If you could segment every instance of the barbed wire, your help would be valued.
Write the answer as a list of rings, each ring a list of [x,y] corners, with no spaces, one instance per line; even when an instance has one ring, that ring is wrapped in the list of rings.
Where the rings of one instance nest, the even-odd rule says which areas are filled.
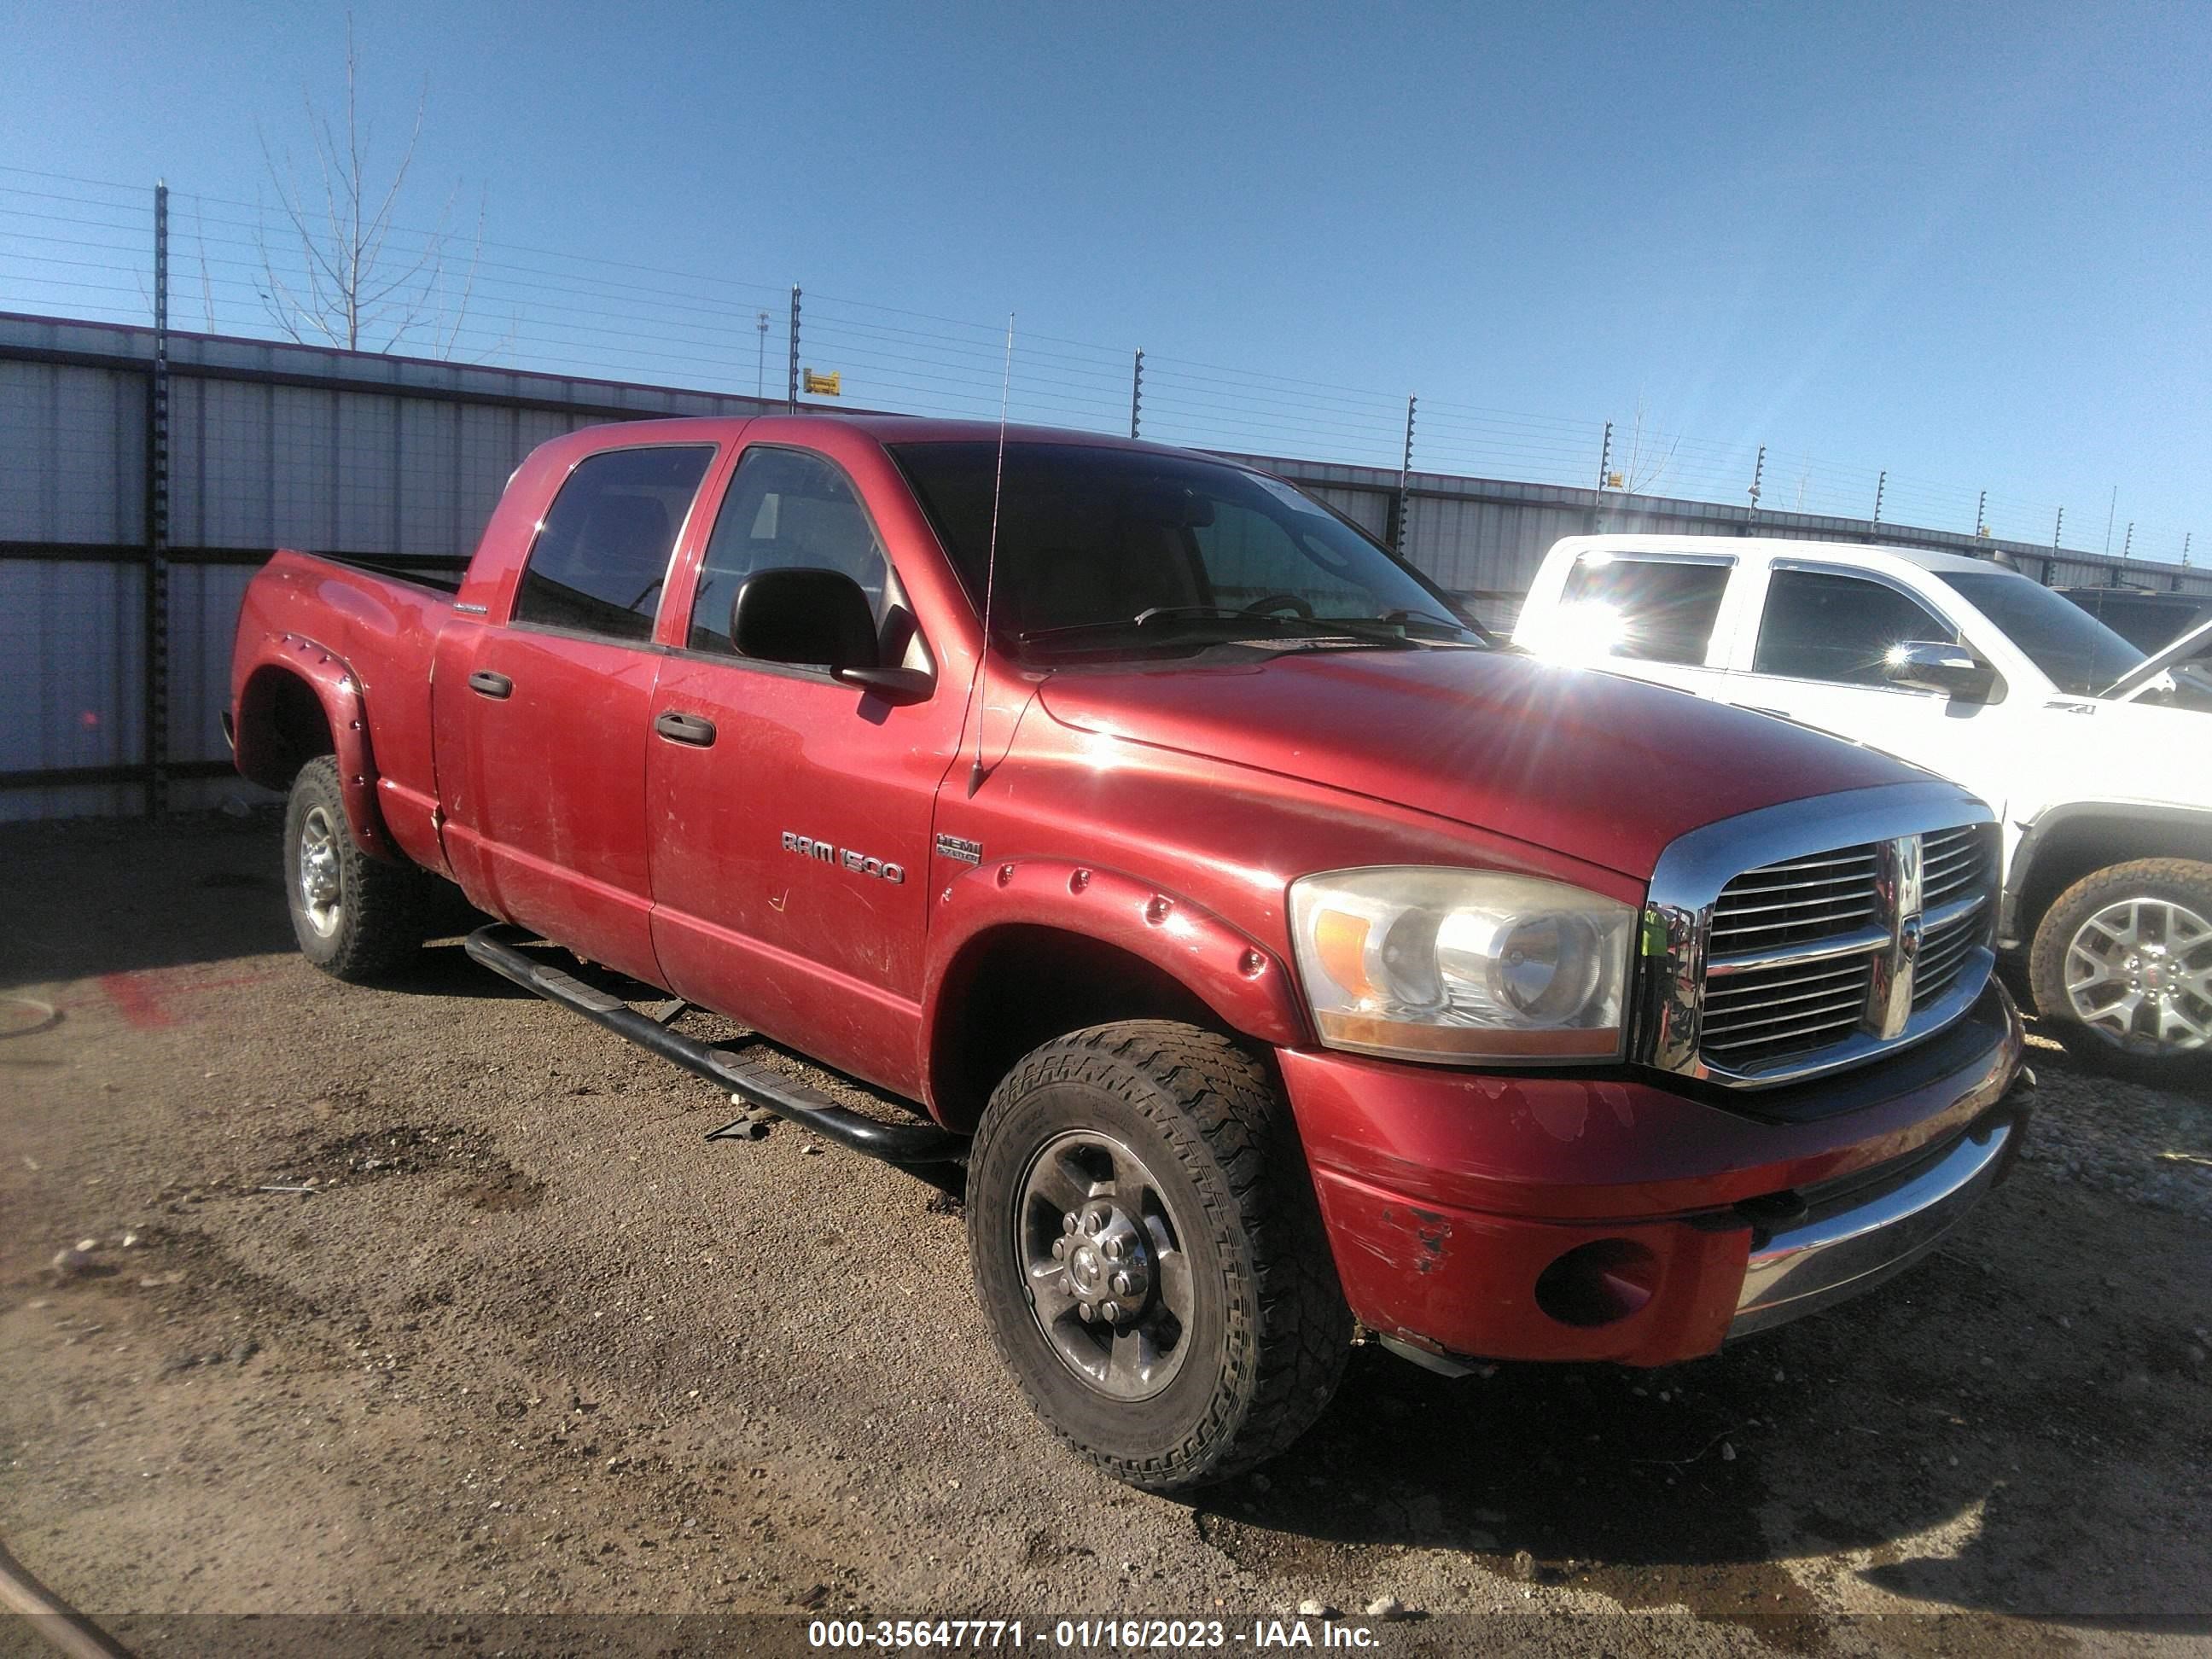
[[[791,396],[793,286],[495,239],[450,224],[392,228],[386,259],[435,271],[374,317],[367,345],[490,366],[662,382],[782,399]],[[2058,538],[2061,506],[1735,439],[1669,430],[1637,413],[1611,421],[1504,408],[1425,393],[1413,401],[1413,470],[1741,505],[1760,511],[1872,520],[2037,544]],[[1019,334],[1006,406],[1018,418],[1104,432],[1130,431],[1200,447],[1397,470],[1405,462],[1408,393],[1168,353],[1135,349],[1025,327]],[[0,164],[0,304],[131,324],[151,319],[151,193],[143,185]],[[995,416],[1003,368],[1004,325],[851,296],[801,292],[797,314],[799,368],[838,377],[838,404],[900,412]],[[313,252],[278,204],[176,189],[169,193],[171,323],[218,333],[325,343],[295,298],[312,287]],[[2185,527],[2113,514],[2113,552],[2172,562],[2193,539]],[[2094,528],[2094,502],[2074,520],[2077,542]],[[796,401],[814,407],[831,401],[800,386]]]

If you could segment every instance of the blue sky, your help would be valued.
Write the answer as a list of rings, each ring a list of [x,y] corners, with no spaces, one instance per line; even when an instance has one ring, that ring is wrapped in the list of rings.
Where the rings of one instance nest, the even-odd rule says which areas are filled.
[[[512,361],[750,387],[757,304],[774,313],[768,384],[779,385],[787,286],[806,287],[809,365],[844,370],[849,400],[995,407],[997,331],[1018,311],[1017,402],[1105,425],[1124,417],[1128,349],[1148,349],[1148,434],[1380,460],[1418,389],[1417,465],[1589,480],[1607,418],[1665,490],[1740,500],[1758,444],[1771,446],[1765,504],[1865,512],[1877,470],[1891,471],[1887,517],[1969,528],[1981,489],[1998,532],[2045,540],[2063,503],[2069,545],[2101,547],[2112,489],[2142,553],[2170,557],[2198,523],[2211,430],[2211,6],[514,6],[456,1],[358,6],[354,21],[380,162],[394,156],[426,76],[428,113],[402,219],[429,226],[459,180],[460,265],[483,204],[473,349]],[[274,206],[256,131],[303,155],[302,89],[333,106],[341,91],[344,11],[246,1],[171,7],[8,1],[0,153],[0,308],[69,309],[67,283],[108,258],[52,240],[132,242],[136,196],[33,174],[173,185],[237,260],[177,308],[259,332],[246,222]],[[78,293],[127,313],[135,295]]]

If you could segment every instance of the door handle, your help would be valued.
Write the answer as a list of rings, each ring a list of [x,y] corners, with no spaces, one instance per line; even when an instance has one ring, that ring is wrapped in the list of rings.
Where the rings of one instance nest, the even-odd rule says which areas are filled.
[[[471,689],[480,695],[491,698],[503,700],[511,696],[514,684],[510,678],[490,671],[474,671],[468,676],[468,684]]]
[[[704,718],[671,710],[657,715],[653,728],[661,737],[674,742],[696,747],[712,746],[715,739],[716,730],[713,722]]]

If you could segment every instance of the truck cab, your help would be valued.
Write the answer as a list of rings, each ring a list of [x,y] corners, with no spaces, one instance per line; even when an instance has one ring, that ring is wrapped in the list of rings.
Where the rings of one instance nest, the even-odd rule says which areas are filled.
[[[1612,536],[1569,538],[1555,544],[1540,569],[1516,625],[1516,642],[1545,659],[1589,665],[1819,729],[1899,757],[1957,782],[1990,804],[2001,823],[2004,875],[1997,943],[2021,957],[2040,1012],[2097,1054],[2163,1072],[2201,1064],[2212,1038],[2212,685],[2196,662],[2207,644],[2203,628],[2152,657],[2056,592],[1996,562],[1909,548],[1762,538]]]

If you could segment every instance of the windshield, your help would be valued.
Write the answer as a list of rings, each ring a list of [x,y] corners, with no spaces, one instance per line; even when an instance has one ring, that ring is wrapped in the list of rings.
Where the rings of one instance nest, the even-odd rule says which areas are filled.
[[[1967,573],[1939,573],[1940,579],[1985,615],[2063,691],[2081,695],[2098,695],[2145,659],[2146,654],[2069,600],[2017,573],[1992,570]]]
[[[1032,656],[1191,651],[1228,641],[1407,647],[1415,642],[1473,644],[1480,640],[1442,593],[1349,524],[1286,484],[1242,467],[1179,456],[1094,446],[1009,442],[1000,483],[995,442],[894,444],[891,447],[980,610],[985,592],[994,487],[1000,498],[997,567],[991,601],[994,632]]]

